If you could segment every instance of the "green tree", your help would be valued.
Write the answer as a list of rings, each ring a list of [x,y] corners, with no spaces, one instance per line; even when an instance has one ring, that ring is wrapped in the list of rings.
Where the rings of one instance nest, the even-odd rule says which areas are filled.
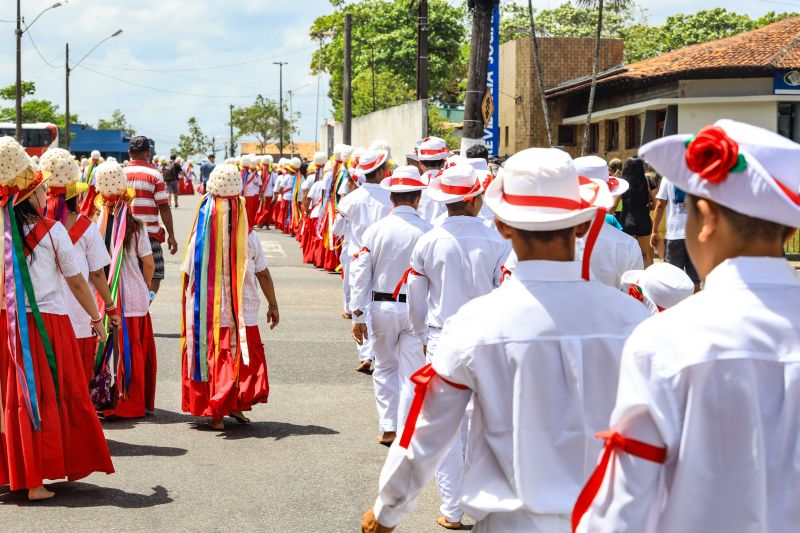
[[[595,9],[578,7],[568,2],[555,8],[542,10],[535,14],[536,35],[543,37],[594,37],[597,29],[597,13]],[[620,38],[628,27],[646,22],[643,10],[635,2],[620,4],[605,3],[602,36],[606,38]],[[501,13],[501,42],[529,37],[530,33],[529,17],[527,8],[520,4],[511,3],[503,6]]]
[[[137,132],[128,123],[125,114],[118,108],[114,110],[110,119],[98,119],[97,130],[120,130],[133,137]]]
[[[428,135],[439,137],[445,140],[448,147],[453,149],[459,146],[460,142],[455,133],[454,129],[449,126],[447,122],[436,107],[432,105],[428,105]]]
[[[23,102],[21,107],[23,123],[47,122],[57,126],[59,134],[60,143],[63,147],[65,136],[65,114],[58,112],[59,106],[48,100],[40,99],[24,99],[25,96],[33,96],[35,92],[35,83],[22,81]],[[0,121],[13,123],[16,119],[16,111],[14,106],[6,107],[0,107]],[[13,84],[0,90],[0,100],[15,101],[16,88]],[[71,113],[71,122],[76,125],[79,120],[78,115]]]
[[[210,143],[209,138],[205,135],[200,126],[196,117],[190,117],[187,122],[188,130],[188,134],[180,134],[177,148],[175,154],[185,159],[203,154]]]
[[[354,81],[365,71],[371,74],[371,47],[374,48],[376,74],[386,72],[392,74],[397,81],[391,85],[401,90],[385,101],[377,101],[377,108],[382,109],[414,97],[416,84],[416,19],[414,1],[362,0],[348,4],[338,0],[330,0],[337,12],[316,18],[310,30],[310,34],[333,31],[333,38],[312,56],[311,73],[326,72],[331,75],[329,95],[333,103],[335,119],[341,119],[343,112],[342,92],[343,80],[344,19],[345,11],[353,16],[353,47],[352,64]],[[465,10],[449,4],[446,0],[429,0],[429,84],[431,99],[444,104],[454,105],[463,102],[462,80],[466,77],[466,65],[461,49],[466,40]],[[370,84],[370,105],[365,108],[354,109],[354,115],[372,109]]]
[[[270,142],[279,142],[280,130],[280,107],[274,100],[258,95],[254,103],[246,107],[234,108],[232,116],[232,124],[238,131],[238,137],[245,136],[253,136],[259,144],[259,151],[263,153]],[[296,125],[298,115],[290,116],[284,107],[284,120],[282,145],[288,146],[292,133],[297,132]]]
[[[16,94],[16,84],[12,84],[4,88],[0,89],[0,99],[5,100],[15,100]],[[21,81],[21,89],[22,97],[33,95],[35,92],[35,82],[29,81]]]

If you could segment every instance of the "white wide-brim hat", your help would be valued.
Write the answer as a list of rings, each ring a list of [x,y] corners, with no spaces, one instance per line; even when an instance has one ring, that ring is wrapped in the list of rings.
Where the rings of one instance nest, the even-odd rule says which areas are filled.
[[[419,161],[436,161],[446,159],[453,154],[448,149],[445,140],[438,137],[427,137],[420,142],[416,147],[417,156]]]
[[[614,196],[620,196],[629,190],[629,183],[625,180],[609,176],[607,162],[598,155],[579,157],[573,160],[577,173],[581,176],[594,180],[599,180],[605,182],[610,192]]]
[[[607,188],[588,179],[582,184],[575,169],[572,158],[566,152],[552,148],[530,148],[517,153],[508,159],[488,188],[484,199],[486,204],[496,217],[510,226],[527,231],[554,231],[573,227],[591,220],[597,216],[598,208],[611,208],[612,200]]]
[[[430,181],[428,188],[428,195],[431,200],[446,204],[471,200],[485,191],[476,171],[472,166],[466,163],[460,163],[453,166],[448,167]]]
[[[710,200],[744,215],[794,228],[800,228],[800,145],[776,133],[744,123],[724,119],[700,131],[697,136],[673,135],[651,142],[640,148],[639,155],[671,183],[688,194]]]
[[[356,168],[356,172],[363,175],[369,174],[382,166],[388,160],[388,152],[385,150],[366,150],[361,155],[359,159],[359,163]]]
[[[427,185],[424,183],[417,167],[407,165],[396,168],[390,177],[385,178],[380,184],[381,188],[398,193],[420,191],[427,189]]]
[[[694,283],[682,269],[668,263],[656,263],[644,270],[634,270],[625,272],[621,278],[623,289],[628,291],[633,296],[641,301],[655,314],[676,305],[694,293]]]

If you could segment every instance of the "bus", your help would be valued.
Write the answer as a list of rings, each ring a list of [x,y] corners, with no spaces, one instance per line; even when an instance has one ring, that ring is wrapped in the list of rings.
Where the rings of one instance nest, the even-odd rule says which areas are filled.
[[[58,147],[58,130],[55,124],[49,123],[29,123],[23,125],[22,144],[29,156],[41,156],[47,149]],[[9,136],[14,137],[16,132],[16,124],[11,121],[6,123],[0,123],[0,136]]]

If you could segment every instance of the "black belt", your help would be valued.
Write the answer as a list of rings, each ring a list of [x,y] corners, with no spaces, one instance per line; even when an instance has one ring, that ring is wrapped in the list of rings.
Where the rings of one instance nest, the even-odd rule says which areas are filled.
[[[378,302],[393,302],[406,303],[406,294],[399,294],[396,300],[391,293],[372,292],[372,300]]]

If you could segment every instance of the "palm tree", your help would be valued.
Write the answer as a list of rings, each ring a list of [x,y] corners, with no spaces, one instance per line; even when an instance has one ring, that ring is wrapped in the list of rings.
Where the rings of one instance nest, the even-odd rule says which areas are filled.
[[[577,0],[578,7],[591,8],[596,4],[598,13],[595,40],[595,51],[586,122],[585,127],[583,144],[581,153],[585,156],[588,147],[589,135],[591,123],[592,112],[593,112],[600,58],[604,8],[607,6],[613,10],[620,10],[629,6],[633,0]]]
[[[536,33],[535,20],[532,4],[532,0],[528,0],[528,9],[530,28],[530,33],[532,48],[532,54],[534,62],[534,66],[538,83],[539,95],[545,122],[546,131],[548,136],[548,147],[553,147],[553,134],[548,103],[545,94],[545,90],[543,76],[543,71]]]

